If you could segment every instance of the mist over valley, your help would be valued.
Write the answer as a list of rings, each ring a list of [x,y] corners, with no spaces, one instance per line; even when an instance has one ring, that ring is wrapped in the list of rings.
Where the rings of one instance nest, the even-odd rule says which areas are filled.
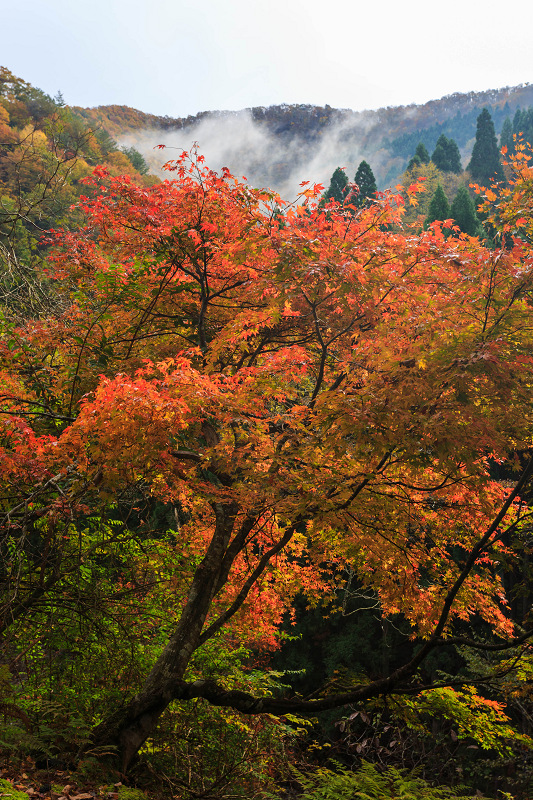
[[[100,106],[94,109],[73,108],[74,112],[91,125],[101,126],[124,147],[134,147],[143,155],[153,173],[166,178],[162,166],[196,143],[208,166],[218,171],[225,166],[240,179],[243,175],[252,186],[273,188],[287,199],[293,199],[301,182],[306,180],[327,185],[334,170],[341,165],[351,181],[360,161],[364,159],[371,163],[380,190],[396,185],[420,140],[431,153],[441,133],[452,138],[458,143],[463,164],[469,159],[474,141],[477,117],[484,106],[490,110],[498,134],[506,117],[533,103],[533,85],[524,85],[480,92],[458,93],[419,105],[400,106],[357,112],[351,110],[307,105],[283,105],[245,109],[240,111],[209,111],[185,118],[156,117],[124,106]],[[154,149],[165,144],[165,150]]]

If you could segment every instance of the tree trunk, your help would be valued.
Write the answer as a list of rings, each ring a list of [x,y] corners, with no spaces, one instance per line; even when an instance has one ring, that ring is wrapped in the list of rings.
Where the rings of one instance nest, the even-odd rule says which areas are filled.
[[[156,726],[159,719],[176,694],[176,689],[183,677],[192,655],[198,644],[200,636],[216,590],[224,554],[228,546],[237,513],[237,505],[214,503],[213,507],[215,514],[215,531],[204,558],[194,574],[188,598],[176,629],[148,676],[139,694],[125,706],[112,713],[95,728],[92,737],[92,747],[112,747],[116,749],[122,771],[126,772],[134,756]]]

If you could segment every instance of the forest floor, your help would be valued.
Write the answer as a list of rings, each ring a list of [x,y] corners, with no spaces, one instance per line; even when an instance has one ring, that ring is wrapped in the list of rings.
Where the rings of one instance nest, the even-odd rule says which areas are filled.
[[[28,757],[22,764],[4,766],[0,771],[0,798],[7,800],[26,800],[31,797],[35,800],[148,800],[149,795],[142,790],[125,785],[119,780],[113,783],[113,778],[96,769],[94,762],[82,762],[77,772],[38,768],[34,761]],[[151,797],[157,796],[158,792],[150,793]],[[110,778],[112,782],[102,782]]]

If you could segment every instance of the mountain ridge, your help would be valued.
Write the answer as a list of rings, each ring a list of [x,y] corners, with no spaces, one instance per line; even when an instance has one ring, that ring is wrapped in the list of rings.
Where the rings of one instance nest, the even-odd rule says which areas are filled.
[[[447,118],[450,114],[471,109],[473,105],[504,106],[507,102],[512,110],[524,103],[533,104],[533,84],[524,83],[518,85],[478,91],[457,92],[429,100],[422,104],[413,103],[406,105],[388,106],[358,111],[346,108],[308,104],[292,104],[284,103],[267,106],[251,106],[236,110],[217,109],[200,111],[196,114],[185,117],[172,117],[168,115],[156,115],[125,105],[110,104],[92,107],[70,106],[72,111],[87,121],[99,120],[103,123],[110,134],[125,133],[141,127],[152,127],[164,129],[179,129],[196,125],[210,117],[233,117],[249,112],[256,121],[267,120],[277,113],[282,115],[287,113],[298,114],[306,113],[318,119],[330,121],[332,117],[339,115],[356,119],[360,117],[373,117],[378,122],[398,116],[404,116],[408,119],[412,111],[418,110],[416,120],[427,119],[429,125]]]
[[[185,117],[156,116],[127,106],[111,105],[86,108],[71,106],[71,111],[90,126],[102,128],[121,143],[138,149],[150,164],[152,171],[158,173],[169,155],[153,153],[158,144],[189,150],[195,140],[209,163],[215,170],[227,165],[234,174],[246,175],[253,185],[267,185],[286,195],[293,195],[302,179],[325,183],[337,166],[346,166],[348,173],[354,172],[361,158],[371,163],[380,189],[396,184],[420,140],[431,152],[441,133],[456,140],[465,163],[469,158],[475,134],[477,116],[485,106],[491,111],[498,134],[505,117],[513,114],[516,109],[533,105],[533,85],[527,83],[482,91],[458,92],[420,104],[385,107],[373,110],[359,111],[307,104],[283,104],[265,107],[257,106],[235,111],[222,110],[204,111]]]

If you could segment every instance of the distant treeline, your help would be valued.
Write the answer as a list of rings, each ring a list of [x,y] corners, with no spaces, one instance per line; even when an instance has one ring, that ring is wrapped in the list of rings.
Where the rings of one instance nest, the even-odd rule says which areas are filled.
[[[475,136],[476,128],[476,120],[484,107],[476,106],[466,113],[458,113],[444,122],[435,124],[430,127],[404,134],[394,139],[385,139],[384,144],[393,156],[399,156],[409,160],[420,141],[430,152],[434,149],[440,136],[444,135],[455,140],[459,148],[463,148]],[[504,107],[493,106],[488,107],[497,133],[501,130],[505,119],[512,113],[508,102]]]

